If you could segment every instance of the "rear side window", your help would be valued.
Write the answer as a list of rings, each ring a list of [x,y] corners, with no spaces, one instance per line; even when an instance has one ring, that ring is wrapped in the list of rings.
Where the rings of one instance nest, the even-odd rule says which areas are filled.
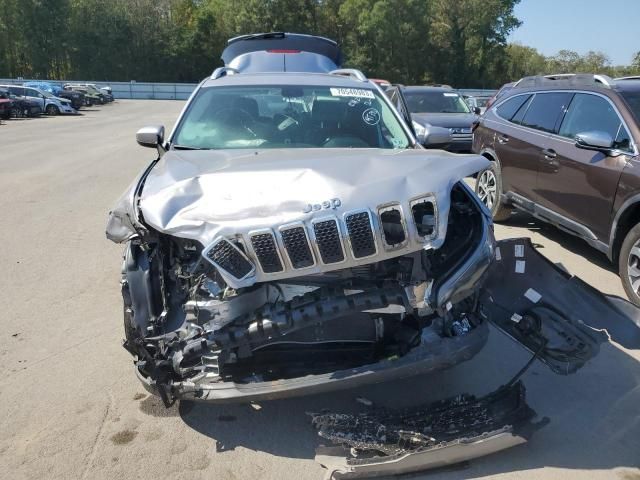
[[[551,133],[556,132],[556,125],[562,114],[564,114],[573,94],[565,92],[559,92],[555,93],[539,93],[535,95],[521,123],[524,126]]]
[[[25,95],[24,90],[24,88],[20,87],[9,87],[9,91],[14,95],[19,96],[23,96]]]
[[[592,131],[601,131],[610,135],[615,141],[615,147],[624,150],[630,149],[630,140],[626,130],[620,118],[612,105],[605,99],[599,96],[589,94],[579,93],[574,96],[559,130],[559,135],[569,138],[574,139],[577,134]]]
[[[531,96],[532,95],[519,95],[514,97],[507,100],[499,106],[497,107],[496,111],[499,116],[504,119],[509,120],[513,118],[516,113]]]

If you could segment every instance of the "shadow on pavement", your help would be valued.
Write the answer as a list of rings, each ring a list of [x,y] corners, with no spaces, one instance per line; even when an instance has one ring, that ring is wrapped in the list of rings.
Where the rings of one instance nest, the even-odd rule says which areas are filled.
[[[537,219],[528,213],[518,211],[513,213],[508,220],[499,224],[508,227],[525,228],[533,232],[539,233],[551,241],[556,243],[565,249],[588,260],[588,261],[601,268],[611,272],[617,274],[617,269],[615,265],[610,262],[605,254],[588,245],[585,241],[575,236],[565,232],[552,225]]]
[[[516,471],[524,471],[546,467],[574,469],[612,469],[618,467],[640,467],[639,443],[640,433],[640,417],[637,412],[640,401],[640,362],[614,345],[605,345],[599,355],[578,373],[570,376],[555,375],[544,365],[536,362],[524,376],[529,405],[542,417],[549,416],[551,423],[535,434],[529,443],[497,454],[470,462],[464,470],[440,471],[422,474],[430,478],[447,478],[458,479]],[[426,403],[466,392],[481,396],[507,382],[529,358],[529,354],[493,328],[486,348],[474,359],[444,372],[340,392],[260,403],[259,411],[248,405],[210,405],[183,401],[178,410],[184,422],[195,430],[213,439],[217,451],[225,451],[240,447],[285,457],[313,459],[318,439],[306,413],[327,410],[342,412],[362,411],[368,408],[357,402],[356,397],[365,397],[379,406],[400,407]]]

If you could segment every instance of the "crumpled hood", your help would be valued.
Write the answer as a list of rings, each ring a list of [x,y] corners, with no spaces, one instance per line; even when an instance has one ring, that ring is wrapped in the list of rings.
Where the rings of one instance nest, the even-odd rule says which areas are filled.
[[[467,128],[471,127],[472,123],[479,118],[477,115],[471,113],[467,114],[461,113],[412,113],[411,116],[414,121],[424,126],[429,125],[447,128]]]
[[[449,194],[452,186],[461,179],[486,167],[487,160],[477,155],[456,155],[441,151],[357,149],[280,149],[270,150],[171,151],[165,154],[146,178],[139,205],[145,222],[161,232],[198,241],[206,246],[219,236],[230,236],[264,228],[271,228],[324,215],[342,216],[347,211],[368,208],[374,212],[379,205],[394,201],[405,203],[411,198],[428,193],[435,194],[439,202],[441,230],[446,232]],[[332,202],[329,208],[322,208],[323,202]],[[313,205],[320,206],[320,210],[313,210]]]

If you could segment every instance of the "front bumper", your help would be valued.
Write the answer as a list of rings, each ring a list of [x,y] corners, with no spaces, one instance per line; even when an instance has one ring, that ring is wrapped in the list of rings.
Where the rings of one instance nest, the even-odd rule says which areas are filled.
[[[533,423],[536,413],[526,404],[524,387],[520,382],[500,389],[479,399],[465,394],[427,406],[398,411],[379,409],[360,414],[342,413],[312,414],[314,424],[320,436],[333,442],[337,446],[327,447],[321,446],[316,451],[316,461],[328,470],[325,478],[334,480],[396,475],[436,468],[444,467],[483,456],[526,442],[535,431],[548,423],[547,419]]]
[[[397,359],[386,359],[373,364],[319,375],[311,375],[291,379],[245,384],[230,382],[204,383],[195,383],[186,381],[169,385],[170,393],[173,398],[220,403],[259,401],[322,393],[335,390],[358,387],[364,385],[405,378],[449,368],[474,357],[484,346],[488,338],[489,330],[488,325],[485,321],[466,335],[444,339],[435,333],[423,332],[422,343],[404,356]],[[145,376],[136,368],[136,374],[146,390],[155,395],[162,395],[155,381]]]
[[[472,149],[473,138],[473,134],[468,134],[452,134],[452,141],[445,150],[458,153],[471,153]]]
[[[71,104],[63,103],[58,107],[59,109],[61,114],[78,114],[77,110],[73,108]]]

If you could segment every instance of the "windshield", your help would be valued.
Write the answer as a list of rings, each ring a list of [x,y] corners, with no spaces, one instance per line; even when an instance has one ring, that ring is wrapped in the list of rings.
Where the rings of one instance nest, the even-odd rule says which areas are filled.
[[[411,113],[470,113],[469,107],[460,95],[454,92],[432,91],[413,91],[407,90],[405,94],[407,105]]]
[[[210,87],[202,88],[192,102],[180,123],[173,138],[173,148],[219,149],[250,148],[409,148],[410,141],[397,117],[376,91],[371,89],[349,88],[339,88],[324,86],[240,86],[236,87]]]
[[[635,117],[637,122],[640,123],[640,91],[630,91],[628,92],[621,92],[622,96],[626,101],[629,106]]]

